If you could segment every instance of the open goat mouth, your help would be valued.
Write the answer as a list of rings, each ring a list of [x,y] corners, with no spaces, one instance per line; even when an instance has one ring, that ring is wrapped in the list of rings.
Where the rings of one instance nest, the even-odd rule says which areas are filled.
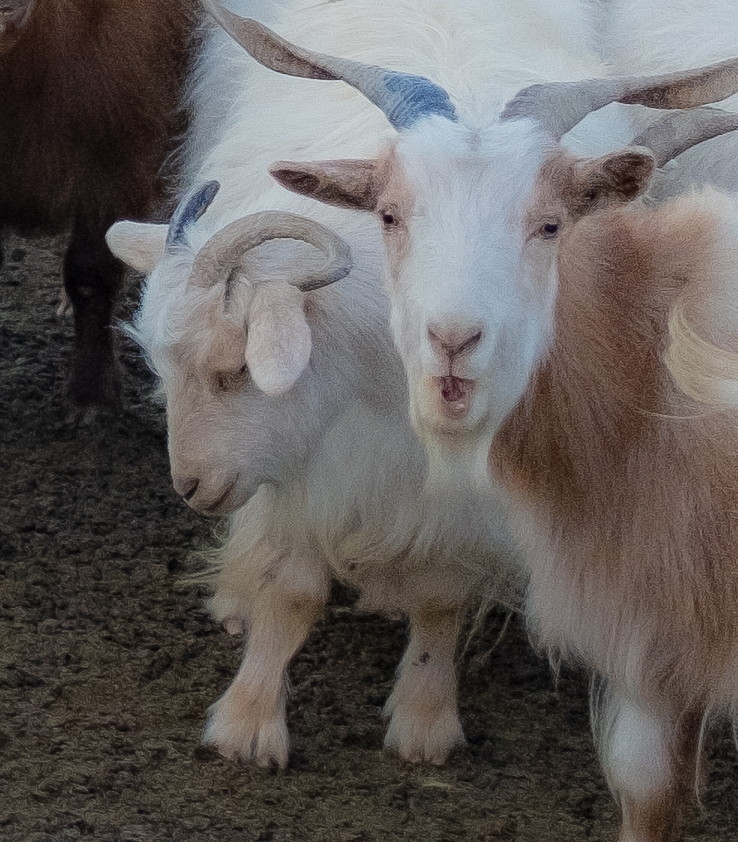
[[[437,378],[441,396],[441,407],[444,414],[451,418],[458,419],[462,418],[470,411],[475,385],[474,381],[450,375]]]

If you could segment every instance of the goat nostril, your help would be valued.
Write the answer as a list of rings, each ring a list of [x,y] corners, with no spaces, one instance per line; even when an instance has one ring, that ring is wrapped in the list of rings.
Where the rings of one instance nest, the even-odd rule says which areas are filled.
[[[460,344],[456,353],[461,353],[467,350],[470,350],[474,347],[481,341],[482,337],[482,332],[483,331],[479,330]]]
[[[190,501],[195,494],[199,486],[199,480],[195,478],[179,477],[174,477],[173,484],[176,491],[186,501]]]
[[[441,353],[452,358],[471,350],[482,340],[483,332],[479,328],[465,331],[453,330],[443,331],[438,329],[428,328],[428,335],[431,345],[437,353]]]

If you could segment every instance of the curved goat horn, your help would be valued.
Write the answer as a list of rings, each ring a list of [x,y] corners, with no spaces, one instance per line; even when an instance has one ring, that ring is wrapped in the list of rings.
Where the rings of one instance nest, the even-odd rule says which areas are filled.
[[[226,9],[216,0],[201,0],[202,4],[226,32],[259,62],[270,69],[289,75],[324,80],[342,80],[360,91],[364,96],[381,109],[393,127],[399,131],[409,128],[424,116],[438,115],[455,122],[456,113],[445,90],[424,77],[389,70],[376,66],[325,55],[296,47],[253,19],[241,17]]]
[[[301,273],[298,279],[287,278],[288,282],[305,293],[336,282],[348,274],[353,266],[349,246],[330,229],[311,219],[286,212],[269,211],[251,214],[236,220],[225,227],[208,240],[196,256],[189,280],[197,286],[211,287],[241,267],[243,256],[252,249],[268,241],[276,239],[290,239],[303,241],[325,253],[326,261],[319,270],[307,274]]]
[[[654,154],[655,164],[659,168],[691,147],[720,135],[738,130],[738,114],[715,108],[701,107],[689,110],[680,111],[670,114],[651,125],[631,142],[630,146],[640,146],[648,148]]]
[[[590,113],[611,103],[636,104],[662,109],[685,109],[717,102],[738,92],[738,59],[731,59],[711,65],[672,74],[638,77],[627,77],[534,85],[521,90],[507,103],[501,115],[500,120],[527,118],[535,120],[559,139]]]
[[[204,184],[194,188],[181,199],[170,221],[166,239],[166,249],[170,251],[178,246],[186,244],[186,230],[192,224],[205,212],[212,202],[220,187],[219,181],[209,181]]]

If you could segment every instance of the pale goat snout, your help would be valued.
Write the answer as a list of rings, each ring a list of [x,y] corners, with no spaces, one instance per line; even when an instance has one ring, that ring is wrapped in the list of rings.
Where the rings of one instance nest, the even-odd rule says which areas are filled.
[[[172,480],[175,491],[194,509],[202,513],[226,513],[231,511],[236,507],[228,504],[237,483],[237,477],[229,481],[229,477],[220,483],[214,493],[198,478],[173,474]],[[221,493],[217,492],[225,485]]]
[[[483,336],[483,324],[477,324],[464,326],[452,324],[438,324],[434,323],[426,329],[432,348],[442,362],[448,361],[450,370],[456,359],[473,351],[479,344]]]
[[[239,474],[234,470],[215,471],[210,465],[207,469],[203,463],[201,471],[192,461],[176,459],[172,455],[172,482],[175,492],[194,510],[202,514],[228,514],[243,503],[241,491],[239,487]]]

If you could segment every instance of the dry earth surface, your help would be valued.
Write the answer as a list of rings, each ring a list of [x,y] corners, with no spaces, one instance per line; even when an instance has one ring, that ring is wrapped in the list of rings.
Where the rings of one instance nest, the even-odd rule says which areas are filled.
[[[424,842],[510,840],[521,842],[615,841],[617,814],[594,756],[588,726],[587,677],[564,668],[556,682],[548,665],[531,651],[516,620],[495,647],[505,616],[492,612],[469,642],[460,664],[460,700],[468,742],[444,768],[410,766],[382,752],[383,724],[380,715],[407,635],[403,624],[353,611],[350,594],[338,588],[326,615],[292,665],[289,716],[293,747],[289,768],[281,774],[234,764],[198,744],[206,709],[224,690],[237,667],[240,643],[210,621],[203,607],[206,592],[181,580],[192,567],[187,554],[208,544],[212,524],[191,513],[170,490],[163,411],[150,397],[153,383],[130,341],[119,338],[124,408],[102,413],[87,427],[74,427],[63,396],[72,338],[71,319],[55,316],[60,290],[59,241],[9,239],[0,284],[0,841],[41,842],[82,838],[103,841],[253,842]],[[688,811],[687,841],[720,842],[738,839],[738,780],[736,759],[728,728],[723,723],[707,741],[702,807]],[[125,319],[137,292],[131,289],[119,315]]]

